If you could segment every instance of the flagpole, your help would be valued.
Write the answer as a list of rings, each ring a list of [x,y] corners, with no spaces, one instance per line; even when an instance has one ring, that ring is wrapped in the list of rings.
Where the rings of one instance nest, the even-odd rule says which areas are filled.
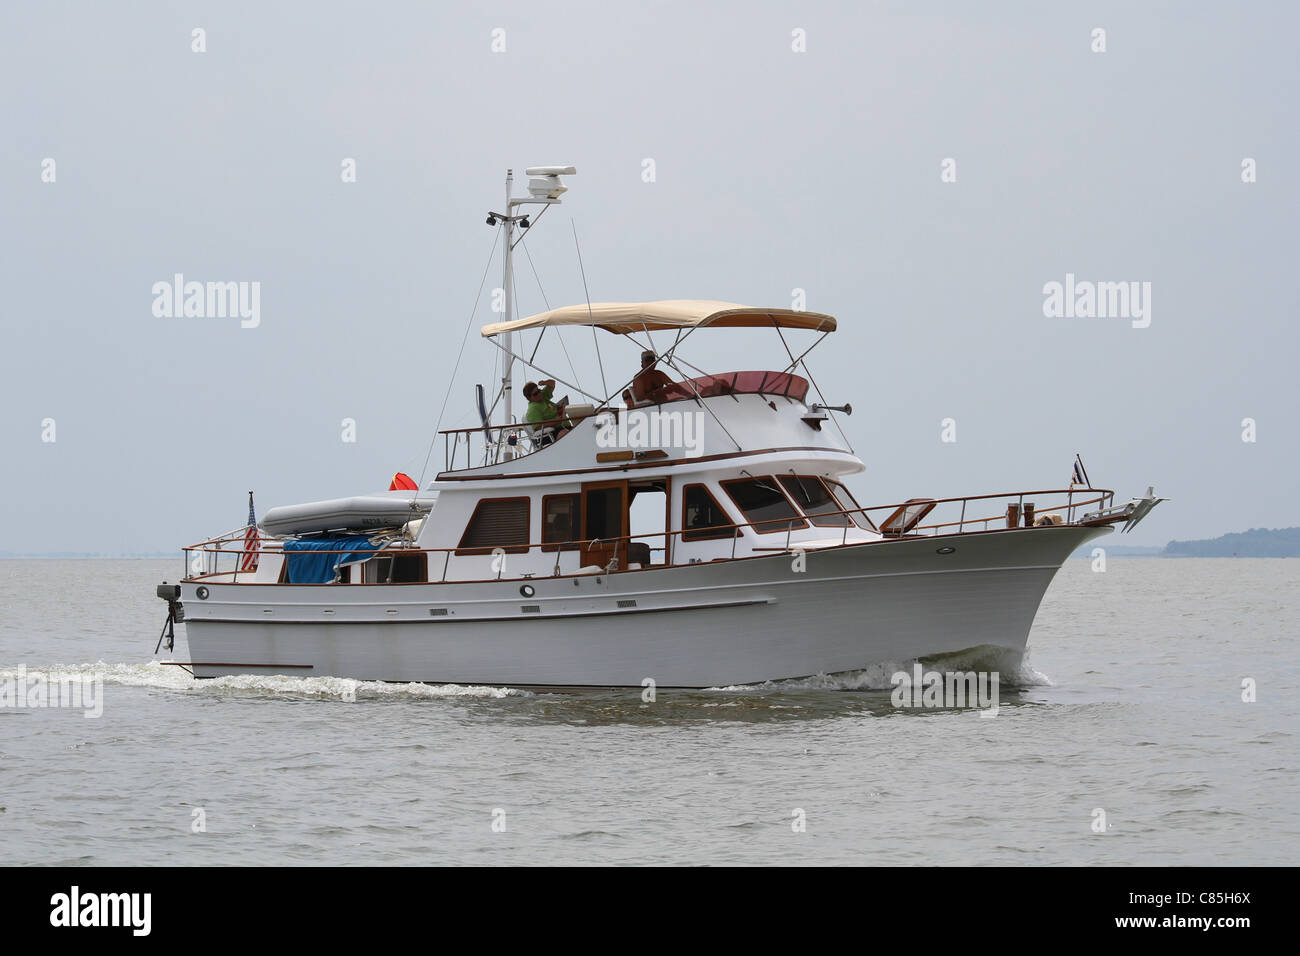
[[[258,564],[258,556],[260,552],[260,537],[257,532],[253,493],[252,489],[248,492],[249,500],[249,511],[247,524],[244,537],[244,548],[236,569],[235,579],[240,571],[256,571]]]

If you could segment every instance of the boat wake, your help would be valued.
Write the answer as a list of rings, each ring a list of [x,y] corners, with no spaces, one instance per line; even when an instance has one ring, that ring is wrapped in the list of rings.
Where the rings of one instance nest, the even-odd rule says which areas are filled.
[[[134,664],[101,662],[68,665],[56,664],[42,668],[0,667],[0,681],[25,679],[28,684],[85,683],[101,680],[104,684],[152,688],[208,696],[228,696],[233,693],[261,696],[349,701],[358,700],[440,698],[500,698],[533,696],[531,692],[507,687],[450,684],[436,685],[415,683],[399,684],[334,677],[301,678],[269,675],[239,675],[198,680],[181,668],[156,661]]]
[[[911,674],[915,665],[921,663],[923,671],[956,672],[996,672],[1001,687],[1021,689],[1038,686],[1054,686],[1052,679],[1031,665],[1026,655],[1003,648],[984,646],[937,656],[901,661],[877,662],[861,669],[831,674],[820,674],[748,685],[734,685],[710,689],[731,692],[783,692],[813,690],[826,691],[890,691],[894,689],[893,675],[899,672]]]
[[[394,683],[325,676],[303,678],[272,675],[238,675],[198,680],[181,668],[155,660],[141,663],[114,663],[54,664],[43,668],[0,667],[0,682],[26,680],[27,684],[89,683],[98,680],[107,685],[151,688],[182,693],[216,697],[237,695],[347,701],[366,700],[471,698],[494,699],[537,696],[529,690],[500,686],[450,684]],[[708,688],[729,693],[788,693],[808,691],[885,692],[893,690],[893,675],[901,671],[911,673],[918,660],[879,662],[857,670],[758,683]],[[1002,648],[984,647],[919,660],[924,671],[998,672],[1001,687],[1018,688],[1055,685],[1050,678],[1030,665],[1027,658]]]

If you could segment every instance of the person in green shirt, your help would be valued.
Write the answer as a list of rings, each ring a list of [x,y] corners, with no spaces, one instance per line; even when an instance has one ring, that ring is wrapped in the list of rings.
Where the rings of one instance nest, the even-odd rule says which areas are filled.
[[[525,421],[533,424],[558,420],[562,415],[564,403],[558,405],[551,401],[555,384],[555,380],[543,380],[539,382],[526,382],[522,393],[529,403],[525,412]],[[546,428],[553,429],[553,439],[558,439],[572,429],[573,423],[568,420]]]

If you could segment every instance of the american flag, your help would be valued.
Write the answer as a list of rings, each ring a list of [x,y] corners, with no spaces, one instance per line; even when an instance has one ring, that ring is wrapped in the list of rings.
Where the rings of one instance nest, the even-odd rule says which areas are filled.
[[[254,571],[258,568],[259,540],[253,500],[253,492],[249,491],[249,504],[248,521],[244,539],[244,547],[240,564],[240,571]]]

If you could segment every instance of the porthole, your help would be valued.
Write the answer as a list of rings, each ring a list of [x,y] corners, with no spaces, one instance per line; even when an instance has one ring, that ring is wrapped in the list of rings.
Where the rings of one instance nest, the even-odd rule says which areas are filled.
[[[521,595],[526,598],[532,598],[535,594],[535,589],[532,585],[526,584],[521,586],[519,590]]]
[[[201,600],[206,600],[209,595],[209,589],[205,586],[199,586],[196,590],[196,596]]]
[[[955,553],[955,547],[949,546],[938,548],[935,553],[942,555],[947,555]]]

